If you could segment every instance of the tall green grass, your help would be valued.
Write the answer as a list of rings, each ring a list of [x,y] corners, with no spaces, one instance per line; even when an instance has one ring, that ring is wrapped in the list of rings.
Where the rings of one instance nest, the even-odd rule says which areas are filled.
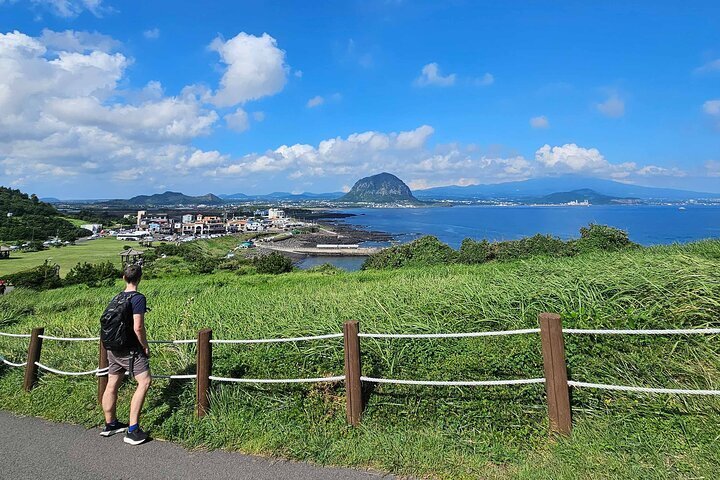
[[[152,388],[143,422],[154,434],[193,447],[226,448],[330,464],[368,466],[397,473],[454,478],[714,478],[720,469],[720,448],[717,443],[720,401],[714,397],[647,395],[574,389],[572,399],[575,431],[570,439],[549,440],[543,385],[477,388],[380,385],[369,391],[361,428],[345,426],[343,385],[213,385],[211,414],[200,422],[193,418],[194,386],[191,382],[157,380]],[[540,257],[522,261],[466,266],[454,265],[328,275],[300,272],[277,276],[220,274],[147,280],[140,285],[152,310],[146,318],[151,339],[194,338],[199,328],[212,327],[214,338],[286,337],[340,332],[343,320],[357,319],[365,332],[416,333],[498,330],[535,327],[538,312],[560,312],[566,326],[594,328],[655,328],[717,326],[720,318],[720,241],[710,242],[555,259]],[[631,385],[720,389],[720,344],[717,336],[651,337],[565,337],[571,379]],[[529,335],[495,338],[411,340],[362,340],[363,373],[368,376],[445,380],[525,378],[543,376],[539,337]],[[33,326],[45,326],[49,335],[96,336],[98,316],[120,284],[112,288],[71,287],[39,293],[19,291],[0,299],[0,330],[25,333]],[[214,375],[276,378],[336,375],[343,372],[342,339],[328,341],[265,345],[214,345]],[[101,422],[93,378],[72,378],[41,374],[40,384],[29,394],[21,393],[22,371],[0,367],[0,405],[7,410],[93,426]],[[97,363],[96,344],[44,342],[42,363],[67,370],[88,370]],[[194,346],[183,345],[156,345],[151,365],[156,373],[193,373]],[[22,361],[26,346],[22,341],[0,337],[0,355]],[[123,388],[120,402],[127,404],[133,388]]]

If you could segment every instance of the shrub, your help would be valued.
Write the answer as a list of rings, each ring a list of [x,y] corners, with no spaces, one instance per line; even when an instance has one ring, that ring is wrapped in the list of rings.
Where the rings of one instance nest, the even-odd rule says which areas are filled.
[[[363,269],[375,269],[398,268],[405,266],[418,265],[427,265],[449,263],[454,262],[457,258],[457,253],[449,246],[441,242],[435,236],[425,236],[407,244],[390,247],[370,256],[363,264]]]
[[[105,285],[112,285],[116,280],[122,276],[122,272],[109,261],[105,262],[96,264],[85,263],[87,262],[79,263],[69,271],[64,281],[64,285],[85,284],[91,287],[95,287]]]
[[[493,259],[494,257],[492,246],[487,240],[477,241],[467,238],[462,241],[462,243],[458,253],[458,262],[465,264],[474,264],[483,263]]]
[[[547,235],[542,235],[538,234],[533,236],[516,240],[500,242],[492,244],[492,258],[500,260],[510,260],[527,258],[537,255],[542,255],[554,257],[569,256],[573,255],[572,250],[567,243],[558,238]]]
[[[314,273],[319,273],[329,275],[334,275],[342,272],[343,270],[336,266],[329,263],[322,263],[324,264],[314,266],[314,267],[308,269],[307,272]]]
[[[273,252],[267,255],[257,257],[253,259],[253,264],[256,268],[258,273],[271,274],[280,274],[292,271],[293,267],[293,263],[291,259],[277,252]]]
[[[5,279],[17,287],[22,287],[37,290],[46,290],[61,287],[62,283],[59,274],[59,266],[46,260],[43,264],[32,269],[5,276]]]
[[[580,252],[584,252],[596,250],[609,251],[615,251],[627,248],[636,248],[638,245],[629,240],[627,232],[610,226],[595,224],[591,224],[587,227],[580,228],[581,238],[572,242]]]

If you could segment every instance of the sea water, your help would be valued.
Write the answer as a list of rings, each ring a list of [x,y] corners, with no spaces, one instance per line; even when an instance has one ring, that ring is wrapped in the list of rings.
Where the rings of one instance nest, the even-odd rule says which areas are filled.
[[[563,239],[578,238],[580,228],[591,223],[609,225],[627,231],[631,240],[645,246],[663,244],[682,243],[709,238],[720,238],[720,206],[693,205],[677,206],[634,205],[592,206],[465,206],[409,208],[361,208],[339,210],[354,215],[341,221],[362,229],[386,232],[400,242],[407,242],[424,235],[433,235],[455,248],[459,247],[463,239],[470,238],[478,240],[485,239],[492,241],[512,240],[537,234],[549,234]],[[347,270],[358,270],[365,258],[359,257],[310,257],[298,263],[301,268],[307,268],[324,263],[330,263]]]

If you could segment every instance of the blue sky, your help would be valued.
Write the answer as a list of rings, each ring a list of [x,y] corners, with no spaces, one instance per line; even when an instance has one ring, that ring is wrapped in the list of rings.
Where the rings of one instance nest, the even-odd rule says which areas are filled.
[[[502,2],[379,0],[336,2],[113,2],[105,0],[0,0],[0,183],[47,196],[66,198],[122,197],[171,189],[190,194],[286,191],[340,191],[360,177],[381,171],[394,172],[415,188],[452,184],[491,183],[570,173],[644,184],[720,192],[720,3],[714,2]]]

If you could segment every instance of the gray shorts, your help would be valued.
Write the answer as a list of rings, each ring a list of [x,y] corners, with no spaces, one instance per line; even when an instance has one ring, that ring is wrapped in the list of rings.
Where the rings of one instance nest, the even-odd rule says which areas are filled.
[[[131,377],[145,372],[150,370],[149,360],[144,352],[114,352],[109,350],[107,351],[109,374],[119,374],[128,372]]]

